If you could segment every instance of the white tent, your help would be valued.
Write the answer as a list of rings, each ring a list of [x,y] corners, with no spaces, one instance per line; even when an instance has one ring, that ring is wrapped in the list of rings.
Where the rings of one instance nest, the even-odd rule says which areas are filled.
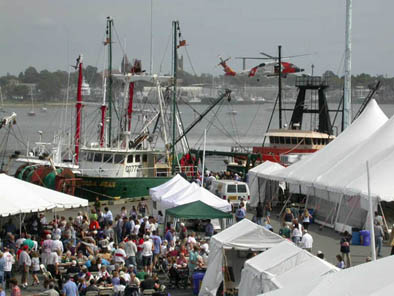
[[[168,181],[156,187],[151,188],[149,189],[149,193],[153,201],[159,201],[163,195],[168,193],[171,192],[173,193],[183,189],[184,188],[190,185],[191,184],[180,175],[178,174],[172,178]]]
[[[259,201],[264,201],[268,194],[271,199],[274,194],[278,191],[272,188],[278,188],[278,184],[276,181],[273,185],[271,180],[266,179],[263,175],[269,175],[276,171],[284,169],[284,167],[278,163],[267,161],[255,167],[248,171],[248,185],[249,185],[251,200],[250,198],[249,206],[256,207]]]
[[[244,219],[212,237],[210,241],[210,251],[208,261],[208,267],[203,280],[199,294],[200,296],[209,295],[216,295],[217,290],[223,280],[223,275],[222,271],[224,252],[225,249],[238,250],[254,250],[261,251],[271,248],[284,240],[283,238],[261,226],[254,223],[246,219]],[[239,281],[241,269],[245,260],[242,258],[235,258],[234,255],[232,267],[236,282]]]
[[[334,273],[328,274],[317,279],[310,281],[307,277],[297,285],[289,285],[284,288],[280,289],[264,294],[264,296],[301,295],[306,296],[327,296],[331,295],[342,296],[365,296],[369,295],[378,296],[384,296],[392,294],[393,289],[392,268],[394,264],[394,256],[390,256],[378,260],[366,263]]]
[[[175,207],[181,205],[197,201],[201,201],[211,206],[224,212],[231,212],[231,204],[224,200],[218,197],[203,187],[199,186],[195,183],[189,183],[189,185],[181,190],[171,195],[163,195],[160,201],[159,209],[167,209]]]
[[[0,216],[6,216],[20,214],[43,211],[55,208],[66,208],[87,207],[89,202],[85,199],[79,198],[46,188],[27,182],[18,179],[4,174],[0,174],[0,200],[2,205],[0,209]]]
[[[239,291],[238,295],[243,296],[258,295],[256,294],[264,293],[281,288],[285,286],[290,286],[306,279],[312,280],[321,276],[329,272],[333,272],[338,270],[335,266],[294,245],[293,243],[286,240],[280,243],[272,248],[245,262],[244,268],[242,271],[241,281],[239,287]]]

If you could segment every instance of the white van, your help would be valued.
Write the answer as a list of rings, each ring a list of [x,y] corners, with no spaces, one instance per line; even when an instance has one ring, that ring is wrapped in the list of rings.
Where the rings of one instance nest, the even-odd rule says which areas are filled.
[[[247,183],[238,181],[230,180],[213,180],[210,187],[210,191],[219,197],[223,199],[229,200],[232,205],[238,207],[241,201],[244,200],[245,206],[250,199],[250,193],[249,188]]]

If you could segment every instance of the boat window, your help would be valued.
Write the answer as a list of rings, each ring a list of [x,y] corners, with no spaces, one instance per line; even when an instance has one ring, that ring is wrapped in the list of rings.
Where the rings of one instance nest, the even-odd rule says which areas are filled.
[[[94,153],[89,152],[88,154],[87,152],[86,159],[88,161],[93,161],[93,159]]]
[[[281,144],[285,144],[285,138],[283,137],[279,137],[279,141],[280,139],[279,143]]]
[[[128,163],[133,163],[133,157],[134,159],[133,155],[128,155],[127,160]]]
[[[100,153],[95,153],[94,158],[94,162],[102,162],[102,156],[104,156]]]
[[[227,187],[227,192],[230,193],[235,193],[237,192],[236,185],[234,184],[228,184]]]
[[[238,193],[247,193],[246,185],[243,184],[239,184],[238,187]]]
[[[135,154],[135,162],[138,163],[141,161],[140,157],[141,156],[137,154],[136,156]]]
[[[297,138],[296,137],[292,137],[291,140],[292,145],[293,144],[297,144]]]
[[[115,155],[114,159],[116,164],[120,163],[124,163],[124,159],[125,159],[124,155],[120,154],[115,154]]]
[[[285,137],[285,143],[287,144],[291,144],[291,138],[289,137]]]
[[[305,144],[307,145],[311,145],[312,143],[311,138],[305,138]]]
[[[147,154],[143,154],[142,156],[142,160],[143,162],[147,162],[148,157]]]
[[[112,163],[113,157],[113,155],[111,154],[104,154],[103,161],[105,163]]]
[[[273,136],[270,136],[269,138],[269,142],[272,144],[276,143],[275,142],[275,140]]]

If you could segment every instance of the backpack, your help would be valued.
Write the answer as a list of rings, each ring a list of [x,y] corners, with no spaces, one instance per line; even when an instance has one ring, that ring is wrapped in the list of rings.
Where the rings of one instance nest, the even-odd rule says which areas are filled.
[[[238,208],[235,214],[236,217],[240,219],[245,217],[245,213],[243,209],[242,208]]]

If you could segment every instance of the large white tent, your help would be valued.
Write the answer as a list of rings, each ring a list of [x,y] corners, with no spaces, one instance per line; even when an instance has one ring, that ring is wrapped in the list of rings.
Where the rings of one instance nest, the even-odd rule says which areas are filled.
[[[175,207],[181,205],[197,201],[201,201],[211,206],[224,212],[231,212],[231,204],[215,195],[203,187],[199,186],[195,183],[191,183],[186,187],[179,191],[171,195],[167,195],[161,198],[158,208],[163,209],[167,209]]]
[[[384,156],[389,154],[390,147],[394,145],[392,134],[394,123],[393,119],[387,120],[386,116],[374,100],[372,100],[361,115],[349,127],[327,146],[319,151],[287,168],[263,176],[266,178],[285,181],[291,184],[289,190],[293,193],[303,193],[310,197],[308,206],[315,209],[315,221],[335,227],[340,231],[344,230],[345,225],[363,227],[366,218],[368,206],[366,200],[354,195],[366,191],[367,179],[365,175],[365,160],[372,159],[373,166]],[[373,189],[379,187],[372,184]]]
[[[199,294],[200,296],[209,295],[211,296],[216,295],[217,290],[223,280],[223,271],[222,273],[224,252],[226,250],[251,250],[262,251],[273,247],[285,239],[261,226],[254,223],[244,218],[243,220],[224,230],[211,238],[210,243],[210,251],[208,261],[208,268],[205,274]],[[233,261],[232,267],[236,282],[239,282],[241,269],[242,269],[245,259],[232,257],[232,263]]]
[[[191,184],[180,175],[178,174],[172,178],[168,181],[156,187],[151,188],[149,189],[149,193],[153,201],[159,201],[164,194],[167,194],[171,192],[174,193],[181,190],[190,185]]]
[[[288,285],[284,288],[269,292],[264,294],[264,296],[300,295],[307,296],[329,296],[333,295],[340,296],[384,296],[392,294],[393,289],[392,268],[394,265],[394,256],[390,256],[378,260],[366,263],[337,272],[328,274],[319,278],[312,280],[306,278],[297,285]]]
[[[242,273],[238,296],[247,296],[256,295],[299,283],[305,279],[312,280],[328,273],[338,271],[336,267],[329,263],[296,246],[291,242],[286,240],[282,242],[270,249],[246,261]]]
[[[0,209],[0,216],[5,216],[35,212],[43,211],[55,208],[67,208],[88,207],[88,200],[72,196],[27,182],[18,179],[4,174],[0,174],[0,200],[2,205]]]
[[[265,175],[269,175],[277,171],[284,169],[284,167],[278,163],[267,161],[255,167],[248,171],[248,183],[250,191],[251,198],[249,204],[251,207],[256,207],[259,201],[265,201],[267,197],[272,198],[277,194],[278,182],[274,181],[264,178]]]

